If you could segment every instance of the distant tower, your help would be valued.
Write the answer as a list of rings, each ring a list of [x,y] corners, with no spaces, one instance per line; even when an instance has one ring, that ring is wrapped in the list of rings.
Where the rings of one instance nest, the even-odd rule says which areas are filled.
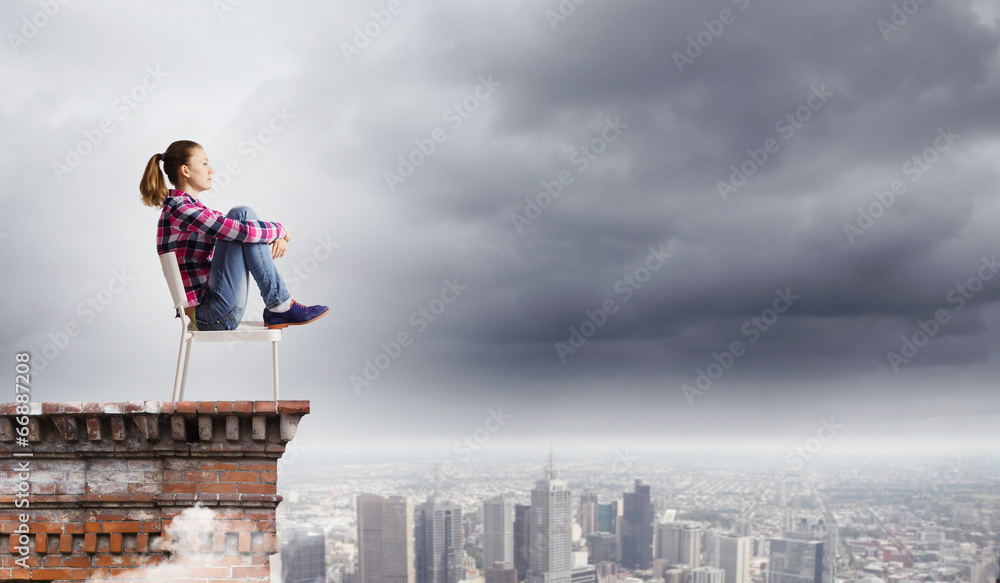
[[[483,502],[483,569],[491,568],[495,563],[514,563],[514,514],[513,503],[500,495]]]
[[[588,490],[583,493],[580,498],[579,519],[583,537],[597,531],[597,516],[598,498],[596,493]]]
[[[725,583],[750,583],[750,571],[751,541],[750,537],[723,536],[719,543],[719,567],[725,571]]]
[[[693,569],[691,573],[692,576],[691,583],[723,583],[725,576],[724,570],[707,566],[704,567]]]
[[[527,583],[571,583],[572,571],[571,553],[572,549],[572,538],[571,493],[567,488],[565,482],[556,478],[553,459],[551,455],[545,478],[538,480],[531,494],[531,520],[529,568],[527,575]]]
[[[464,578],[461,506],[447,501],[439,500],[436,493],[416,508],[415,538],[416,583],[457,583]]]
[[[822,583],[824,568],[824,543],[816,540],[800,540],[784,538],[772,538],[770,542],[770,556],[768,576],[765,583]]]
[[[596,532],[609,533],[617,533],[616,524],[618,516],[619,506],[618,501],[613,501],[606,504],[596,504],[596,519],[595,528]]]
[[[650,568],[653,556],[653,539],[655,514],[650,495],[650,487],[637,478],[634,493],[624,492],[622,540],[622,566],[628,569],[646,569]]]
[[[297,529],[292,532],[288,541],[281,550],[281,557],[282,579],[283,583],[326,583],[325,537],[324,533],[311,533],[306,529]]]
[[[679,555],[679,562],[697,568],[701,567],[701,551],[702,527],[700,523],[694,522],[685,522],[681,531]]]
[[[357,500],[357,527],[359,583],[415,583],[413,533],[413,509],[409,497],[397,496],[358,495]]]
[[[526,581],[530,560],[530,546],[531,506],[518,504],[514,508],[515,519],[514,520],[514,564],[517,575],[518,581]]]

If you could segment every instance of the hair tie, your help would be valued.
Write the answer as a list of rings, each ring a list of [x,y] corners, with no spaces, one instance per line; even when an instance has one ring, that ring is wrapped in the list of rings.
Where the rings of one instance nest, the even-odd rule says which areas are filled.
[[[158,157],[158,160],[162,161],[163,157],[163,155],[162,153],[158,153],[157,155],[156,153],[156,157]]]

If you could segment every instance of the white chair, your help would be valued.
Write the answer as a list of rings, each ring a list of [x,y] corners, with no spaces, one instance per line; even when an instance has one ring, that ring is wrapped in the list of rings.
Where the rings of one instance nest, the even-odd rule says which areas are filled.
[[[179,311],[182,325],[180,342],[173,394],[173,401],[183,400],[191,346],[195,342],[219,342],[268,341],[272,343],[274,395],[274,400],[278,401],[278,341],[282,340],[282,329],[268,329],[262,321],[254,322],[242,321],[235,330],[196,330],[184,310],[186,303],[186,293],[174,251],[160,255],[161,266],[168,285],[175,309]]]

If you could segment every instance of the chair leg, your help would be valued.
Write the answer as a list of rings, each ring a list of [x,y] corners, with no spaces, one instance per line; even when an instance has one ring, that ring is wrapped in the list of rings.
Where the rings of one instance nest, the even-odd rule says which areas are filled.
[[[277,341],[272,341],[273,365],[274,394],[274,400],[277,402],[279,398],[278,365],[278,345]]]
[[[185,354],[185,347],[186,343],[183,333],[179,346],[177,364],[175,374],[175,380],[173,390],[173,401],[178,401],[178,392],[181,386],[182,369],[186,371]]]
[[[193,338],[188,340],[187,345],[185,352],[183,375],[182,376],[180,391],[180,399],[178,400],[184,401],[184,393],[186,385],[186,379],[187,375],[190,356],[191,346],[194,342]]]

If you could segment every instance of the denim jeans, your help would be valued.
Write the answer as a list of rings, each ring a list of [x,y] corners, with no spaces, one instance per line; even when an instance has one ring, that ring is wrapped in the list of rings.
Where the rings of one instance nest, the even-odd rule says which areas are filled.
[[[265,307],[272,308],[289,299],[290,294],[274,263],[269,243],[243,243],[218,239],[215,243],[207,289],[203,299],[195,308],[195,319],[198,330],[231,330],[236,328],[242,320],[247,303],[249,276],[253,278],[259,288]],[[239,220],[260,220],[250,207],[238,206],[231,209],[226,217]]]

